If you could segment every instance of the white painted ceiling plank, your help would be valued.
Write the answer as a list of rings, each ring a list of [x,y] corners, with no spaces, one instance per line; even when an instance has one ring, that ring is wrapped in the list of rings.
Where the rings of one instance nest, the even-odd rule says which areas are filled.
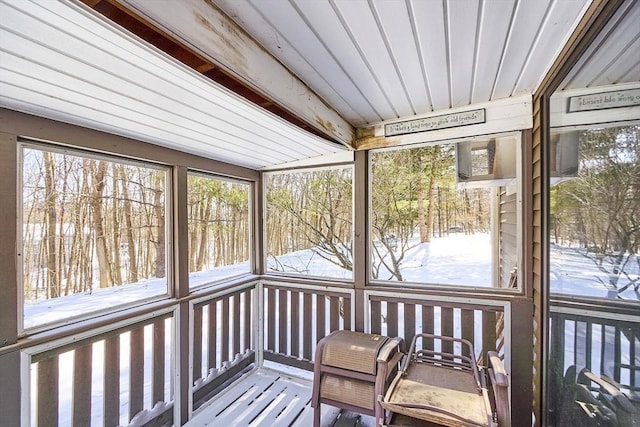
[[[388,38],[391,50],[391,56],[396,60],[403,85],[403,90],[408,93],[412,109],[412,113],[430,111],[431,105],[424,79],[415,38],[413,32],[413,24],[407,8],[397,3],[384,1],[379,1],[374,3],[386,37]]]
[[[329,2],[301,2],[297,5],[303,13],[306,19],[313,23],[316,33],[322,36],[321,42],[329,50],[339,63],[343,64],[343,68],[347,74],[351,76],[354,86],[366,97],[374,112],[374,115],[364,115],[367,122],[377,121],[386,116],[394,116],[395,114],[378,83],[375,79],[354,42],[352,35],[348,32],[349,28],[344,26],[341,20],[342,15],[338,16],[339,10],[334,10]],[[355,81],[352,76],[358,76]]]
[[[594,67],[591,63],[593,56],[603,48],[602,46],[606,41],[620,26],[620,22],[628,13],[635,14],[634,7],[639,8],[640,2],[627,2],[621,6],[615,14],[609,21],[605,27],[596,37],[588,49],[578,60],[575,65],[569,72],[557,90],[568,90],[581,89],[573,82],[581,75],[585,72],[591,73],[590,69]]]
[[[108,122],[94,122],[95,126],[129,136],[143,134],[147,143],[162,139],[162,145],[171,146],[167,133],[178,139],[187,140],[180,147],[198,146],[199,154],[241,164],[256,167],[313,157],[341,150],[338,147],[299,129],[268,113],[259,112],[249,103],[224,89],[213,85],[197,74],[172,60],[168,61],[152,49],[96,23],[96,19],[69,9],[73,5],[56,2],[38,3],[20,2],[11,4],[1,3],[3,16],[11,18],[4,21],[8,32],[3,36],[3,49],[14,48],[20,56],[30,55],[44,67],[58,67],[50,71],[51,81],[86,92],[103,101],[100,108],[111,108],[114,115],[127,116],[133,129],[119,128]],[[91,127],[91,120],[81,120],[77,110],[66,112],[58,106],[51,109],[61,115]],[[97,107],[89,97],[84,101],[92,113]],[[33,72],[23,62],[15,71]],[[141,120],[146,120],[145,128],[142,132],[136,127]],[[23,110],[29,101],[19,103]],[[12,36],[14,42],[4,44]],[[155,126],[156,135],[150,130]],[[30,106],[41,111],[35,104]],[[193,147],[184,151],[193,152]],[[16,37],[23,37],[18,43]],[[254,155],[254,163],[249,163]]]
[[[478,24],[478,2],[458,1],[448,1],[447,20],[449,39],[449,50],[451,81],[451,97],[452,107],[469,105],[471,101],[471,86],[473,82],[473,76],[476,53],[476,35]]]
[[[551,8],[546,16],[546,20],[541,25],[538,36],[534,42],[529,56],[521,74],[516,84],[515,93],[533,93],[546,74],[551,63],[544,67],[545,62],[552,58],[556,58],[560,53],[567,40],[570,33],[573,32],[573,28],[581,11],[576,5],[577,0],[572,2],[564,1],[556,1],[551,4]],[[579,0],[585,8],[588,2],[584,0]],[[569,27],[570,32],[566,31]]]
[[[474,77],[471,104],[476,104],[491,99],[491,95],[503,55],[511,23],[511,17],[515,7],[515,0],[483,2],[481,28],[479,33],[476,73]]]
[[[419,43],[419,47],[423,53],[424,66],[431,95],[433,110],[443,110],[451,107],[451,101],[447,59],[444,17],[444,10],[441,2],[431,2],[416,0],[410,0],[415,12],[415,19]]]
[[[621,54],[637,59],[640,58],[640,52],[637,48],[633,46],[633,41],[640,38],[640,33],[638,29],[640,26],[640,3],[636,2],[636,7],[615,23],[616,38],[609,37],[600,43],[600,48],[589,57],[591,66],[581,71],[578,77],[571,80],[571,88],[576,88],[594,86],[600,86],[613,83],[617,83],[621,75],[610,68],[620,54],[621,47],[629,46]]]
[[[410,104],[405,90],[400,81],[399,75],[386,45],[385,35],[379,26],[374,15],[376,9],[372,10],[366,0],[346,0],[335,2],[348,27],[348,30],[353,36],[365,63],[377,82],[389,103],[396,117],[413,115],[414,111]],[[398,5],[398,13],[402,13],[403,5]]]
[[[173,135],[165,135],[153,128],[149,128],[143,124],[136,124],[125,118],[103,111],[95,111],[83,105],[74,104],[60,98],[56,98],[21,87],[2,84],[0,94],[0,102],[8,108],[64,122],[108,132],[118,135],[149,142],[161,146],[211,158],[212,147],[208,144],[184,138],[177,138]],[[263,159],[234,155],[232,151],[218,149],[220,153],[214,158],[218,160],[256,169],[269,164]]]
[[[219,112],[212,118],[210,107],[204,107],[200,110],[195,110],[193,106],[204,100],[200,97],[193,99],[193,103],[183,102],[172,105],[168,102],[172,99],[159,95],[149,98],[145,87],[120,80],[108,80],[109,76],[101,78],[100,70],[95,69],[92,65],[69,58],[60,53],[33,42],[21,39],[12,33],[3,31],[3,39],[22,56],[27,55],[33,58],[43,58],[44,62],[40,64],[30,63],[22,63],[13,65],[16,70],[28,70],[36,76],[49,76],[50,81],[61,87],[66,87],[84,95],[93,94],[84,101],[91,104],[91,97],[109,103],[104,108],[124,110],[123,115],[138,116],[140,121],[144,121],[146,115],[151,122],[159,123],[159,128],[175,127],[174,133],[181,132],[188,137],[193,129],[199,129],[200,135],[190,135],[196,138],[218,133],[225,134],[234,142],[248,146],[254,141],[265,140],[266,147],[260,149],[260,141],[256,150],[247,148],[247,152],[254,152],[269,157],[281,150],[289,154],[273,160],[279,162],[289,159],[297,150],[284,150],[275,143],[282,140],[281,136],[275,134],[251,121],[247,121],[247,128],[235,129],[236,125],[230,122],[238,119],[238,115],[219,108]],[[21,56],[6,56],[3,66],[7,67],[11,66],[11,61],[25,61]],[[68,44],[72,45],[71,41],[63,40],[52,44]],[[301,155],[318,155],[315,150]],[[224,141],[220,140],[219,148],[225,148]],[[94,80],[90,82],[80,76],[90,77]],[[228,122],[220,121],[228,115]],[[170,92],[172,88],[168,87],[165,93]],[[44,68],[48,66],[55,66],[56,68]],[[118,92],[110,90],[117,87]],[[229,151],[234,151],[235,147],[231,147]],[[204,103],[210,103],[205,98]],[[210,114],[204,114],[205,109]],[[93,83],[100,80],[100,84]]]
[[[243,18],[239,25],[246,25],[253,30],[252,35],[268,50],[275,56],[279,56],[302,81],[314,84],[314,88],[323,99],[331,99],[334,106],[342,112],[343,117],[353,124],[367,122],[359,111],[363,110],[373,113],[365,98],[349,80],[347,75],[316,36],[303,18],[291,3],[277,0],[258,0],[259,10],[253,6],[253,2],[240,2],[232,0],[221,0],[218,4],[231,17],[242,16]],[[329,81],[337,82],[332,86]]]
[[[531,47],[551,0],[537,0],[535,1],[522,1],[518,2],[515,16],[507,46],[505,52],[505,59],[502,63],[497,82],[492,95],[492,99],[501,99],[518,94],[515,92],[517,80],[530,53]]]
[[[110,115],[119,117],[129,122],[129,126],[137,127],[142,126],[152,129],[164,136],[165,139],[190,140],[208,145],[218,150],[228,149],[229,153],[252,158],[257,162],[270,162],[277,163],[296,157],[284,155],[269,147],[257,146],[251,147],[251,141],[234,134],[227,134],[227,139],[220,139],[220,132],[213,132],[211,127],[184,118],[180,121],[178,116],[169,114],[163,115],[149,115],[147,110],[154,107],[139,103],[135,98],[115,97],[111,93],[58,72],[28,61],[18,56],[5,54],[3,58],[2,70],[3,84],[11,85],[40,93],[54,99],[59,99],[84,107],[89,111],[107,111]],[[27,67],[33,71],[33,75],[42,76],[47,80],[36,80],[18,72]],[[228,141],[233,141],[232,146],[227,147]]]

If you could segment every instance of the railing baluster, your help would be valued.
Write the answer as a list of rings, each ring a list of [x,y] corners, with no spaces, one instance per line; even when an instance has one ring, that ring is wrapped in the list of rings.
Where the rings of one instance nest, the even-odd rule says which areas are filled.
[[[193,337],[193,380],[194,382],[202,377],[202,330],[203,308],[202,306],[195,306],[193,313],[194,322]]]
[[[454,322],[453,309],[448,307],[441,307],[441,335],[450,337],[454,336]],[[442,344],[443,351],[449,353],[453,353],[453,343],[445,340]]]
[[[316,309],[317,307],[316,316],[316,343],[322,338],[326,335],[326,325],[325,327],[326,319],[326,311],[325,296],[321,294],[316,294]]]
[[[461,309],[461,338],[465,339],[473,343],[475,349],[475,311],[472,309]]]
[[[290,306],[291,304],[291,323],[290,321],[291,329],[291,356],[298,358],[300,355],[300,342],[299,338],[300,334],[300,318],[299,314],[300,302],[300,293],[297,291],[291,291],[290,295],[291,301]]]
[[[236,293],[233,297],[233,344],[232,355],[238,354],[242,352],[242,350],[240,347],[240,332],[242,321],[240,314],[240,293]]]
[[[230,322],[229,297],[222,297],[222,305],[221,324],[222,330],[221,353],[221,362],[230,361],[233,357],[233,355],[230,356],[230,335],[229,330]]]
[[[252,344],[252,332],[253,330],[251,325],[252,307],[252,290],[248,290],[244,292],[244,338],[242,347],[244,351],[245,350],[251,348]]]
[[[482,318],[482,333],[483,339],[482,352],[481,356],[484,364],[488,361],[487,352],[495,349],[496,345],[496,313],[492,311],[483,311]]]
[[[273,288],[267,288],[266,295],[267,293],[267,303],[266,305],[268,309],[267,314],[265,318],[268,326],[267,331],[268,338],[267,343],[267,349],[275,352],[276,348],[275,342],[276,340],[276,326],[275,322],[276,312],[276,297],[275,299],[276,290]]]
[[[120,405],[119,401],[120,391],[120,335],[116,335],[105,338],[104,355],[104,426],[110,426],[119,425],[119,413]]]
[[[58,393],[59,377],[58,356],[56,355],[40,361],[38,364],[38,378],[37,385],[38,391],[37,425],[42,426],[58,427],[58,414],[59,392]]]
[[[585,322],[579,321],[581,322],[576,322],[575,329],[575,363],[582,367],[589,367],[586,360],[587,347],[586,346],[586,332],[587,328]]]
[[[392,337],[398,336],[398,303],[394,302],[387,301],[387,313],[386,317],[387,329],[386,335]]]
[[[207,305],[208,309],[208,370],[210,371],[217,368],[217,327],[218,323],[217,318],[217,306],[218,300],[213,300]]]
[[[614,337],[614,358],[613,360],[617,362],[622,360],[621,332],[621,328],[615,328]],[[614,363],[613,377],[615,381],[620,382],[621,378],[621,368],[620,363]]]
[[[371,308],[371,333],[376,334],[381,334],[381,323],[382,319],[381,306],[381,302],[377,300],[371,300],[370,304]]]
[[[343,317],[344,329],[347,330],[351,330],[351,298],[347,296],[345,296],[342,300],[342,307]]]
[[[422,327],[421,331],[424,333],[434,334],[434,308],[432,305],[428,305],[427,306],[425,302],[422,306]],[[426,339],[422,341],[422,348],[433,348],[433,339]]]
[[[305,292],[303,295],[303,329],[306,333],[303,334],[303,355],[304,359],[308,360],[312,360],[312,294]]]
[[[75,427],[81,427],[91,424],[91,404],[92,356],[92,344],[87,344],[75,349],[74,354],[73,387],[72,425]]]
[[[633,387],[640,387],[640,328],[638,324],[631,326],[631,337],[630,361],[631,365],[635,367],[630,374],[631,379],[630,384]]]
[[[330,314],[329,322],[330,324],[330,328],[329,332],[331,332],[339,329],[340,311],[339,300],[339,296],[330,296],[329,300],[330,306],[329,312]]]
[[[153,324],[153,361],[152,370],[153,374],[152,385],[152,407],[155,403],[164,401],[165,371],[165,318],[157,319]]]
[[[416,318],[415,311],[416,307],[415,304],[407,303],[404,306],[404,324],[403,337],[406,341],[410,342],[415,335],[416,325]]]
[[[138,326],[130,331],[130,361],[129,384],[129,421],[139,412],[143,409],[144,387],[144,335],[143,326]]]
[[[288,349],[287,330],[287,320],[288,306],[287,295],[288,293],[286,289],[280,288],[278,292],[278,352],[282,354],[288,354],[287,347]]]

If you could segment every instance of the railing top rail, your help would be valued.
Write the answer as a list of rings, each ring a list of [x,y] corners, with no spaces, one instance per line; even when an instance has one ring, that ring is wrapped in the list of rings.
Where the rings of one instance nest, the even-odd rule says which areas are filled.
[[[131,318],[113,325],[96,328],[86,332],[69,336],[24,349],[24,352],[31,355],[32,362],[36,362],[63,353],[72,349],[84,346],[110,337],[115,336],[139,327],[143,327],[168,318],[172,317],[174,313],[174,308],[168,308],[150,315],[145,315]]]
[[[410,304],[430,305],[435,307],[456,308],[461,308],[488,311],[503,312],[509,303],[508,301],[499,301],[483,299],[458,297],[431,296],[423,295],[418,295],[408,292],[405,293],[397,291],[392,292],[384,291],[365,291],[365,295],[372,301],[391,302]],[[396,296],[399,294],[404,294],[408,296]]]
[[[303,293],[316,293],[331,296],[338,296],[342,297],[346,295],[353,295],[354,290],[349,288],[338,287],[327,285],[326,286],[315,284],[316,285],[284,282],[269,281],[263,281],[263,287],[269,289],[287,289],[297,291]]]
[[[555,316],[560,315],[587,318],[596,318],[604,320],[617,321],[623,321],[640,323],[640,305],[636,304],[610,304],[606,301],[602,302],[598,301],[577,301],[570,299],[553,299],[550,303],[550,315]]]
[[[220,289],[215,289],[205,295],[202,295],[192,300],[192,303],[195,308],[198,308],[209,304],[213,301],[215,301],[230,297],[241,294],[248,290],[254,289],[258,285],[258,281],[253,281],[245,283],[232,287],[227,287]]]

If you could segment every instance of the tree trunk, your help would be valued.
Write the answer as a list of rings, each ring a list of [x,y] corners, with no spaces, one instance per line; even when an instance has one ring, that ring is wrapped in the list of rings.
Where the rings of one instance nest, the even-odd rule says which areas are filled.
[[[136,283],[139,279],[139,275],[137,261],[135,239],[133,233],[133,223],[132,219],[133,213],[128,186],[129,180],[126,175],[124,166],[120,166],[121,188],[124,201],[123,205],[124,211],[125,230],[127,245],[128,267],[128,283]]]
[[[422,174],[418,174],[416,185],[417,201],[418,225],[419,225],[420,241],[422,243],[428,242],[430,240],[425,219],[424,194],[423,184],[422,179]],[[431,206],[431,200],[429,200],[429,206]]]
[[[166,257],[165,232],[165,211],[164,204],[162,200],[162,196],[164,185],[164,174],[160,172],[157,172],[153,190],[154,198],[153,206],[157,223],[156,257],[155,262],[155,277],[160,278],[165,277],[166,273],[165,263]]]
[[[45,206],[46,225],[45,232],[43,236],[43,242],[46,242],[47,248],[47,271],[48,297],[52,298],[56,298],[60,296],[60,276],[57,268],[58,264],[57,241],[56,236],[57,214],[56,205],[57,197],[57,193],[55,189],[55,162],[52,153],[44,152],[45,172],[45,189],[46,193]]]
[[[113,283],[110,272],[109,259],[104,226],[103,203],[102,199],[104,191],[107,165],[106,161],[98,161],[97,168],[93,172],[93,193],[91,199],[91,204],[94,215],[93,222],[93,229],[95,237],[96,252],[99,268],[99,284],[100,288],[107,288]],[[85,162],[86,165],[93,164],[93,162]]]

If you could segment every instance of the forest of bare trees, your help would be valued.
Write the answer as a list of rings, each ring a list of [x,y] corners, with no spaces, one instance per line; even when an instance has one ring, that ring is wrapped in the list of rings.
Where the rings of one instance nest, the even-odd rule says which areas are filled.
[[[201,175],[189,174],[188,179],[189,256],[189,271],[193,272],[214,269],[218,267],[241,263],[249,260],[250,254],[250,217],[249,213],[250,189],[249,184],[229,181]]]
[[[166,174],[164,169],[128,163],[120,163],[77,155],[61,151],[47,151],[25,145],[23,149],[23,235],[23,263],[25,300],[52,298],[135,282],[143,279],[165,277],[165,218]]]
[[[640,269],[640,152],[640,126],[629,126],[625,127],[587,130],[581,132],[578,146],[579,166],[577,175],[551,188],[550,234],[552,241],[561,246],[577,247],[583,249],[585,254],[609,279],[606,285],[615,289],[620,293],[631,287],[638,291],[640,280],[638,276]]]
[[[131,162],[124,162],[61,150],[45,150],[36,145],[23,147],[22,205],[23,221],[23,277],[25,301],[55,298],[166,277],[167,244],[166,235],[168,225],[165,212],[167,193],[167,169]],[[191,173],[188,178],[189,254],[189,271],[201,271],[248,261],[250,253],[249,184],[222,180]]]

